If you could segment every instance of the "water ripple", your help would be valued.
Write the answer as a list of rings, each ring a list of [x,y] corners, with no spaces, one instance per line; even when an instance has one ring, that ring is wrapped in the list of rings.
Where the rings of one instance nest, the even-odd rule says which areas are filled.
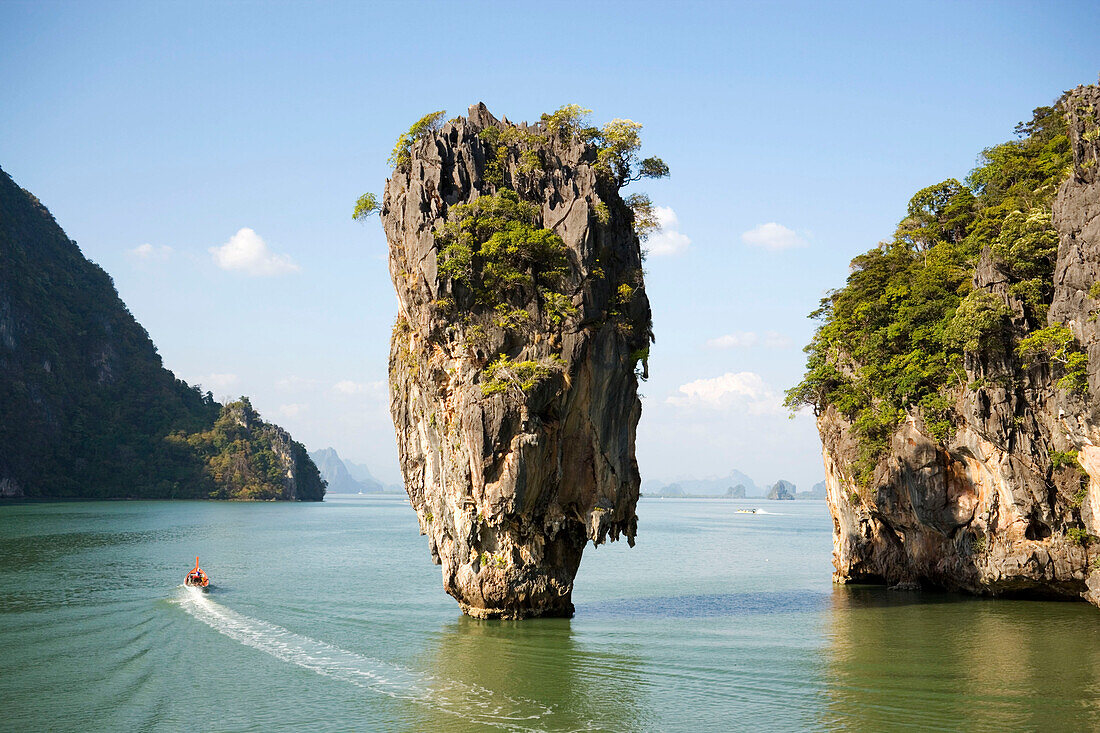
[[[577,617],[689,618],[730,617],[763,614],[819,612],[829,607],[832,597],[826,593],[802,590],[785,592],[736,593],[665,596],[620,599],[586,604],[577,607]]]
[[[183,588],[177,601],[184,610],[220,633],[264,653],[322,675],[376,691],[392,698],[416,702],[482,725],[510,730],[538,731],[537,721],[554,710],[533,700],[505,696],[479,686],[419,673],[345,650],[326,643],[294,633],[282,627],[238,613],[213,601],[205,594],[193,588]]]

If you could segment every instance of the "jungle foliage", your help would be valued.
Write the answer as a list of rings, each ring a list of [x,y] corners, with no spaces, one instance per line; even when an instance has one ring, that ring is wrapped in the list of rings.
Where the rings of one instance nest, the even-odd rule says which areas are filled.
[[[1050,209],[1059,183],[1066,177],[1072,158],[1063,115],[1054,106],[1035,109],[1031,120],[1016,127],[1017,139],[986,149],[965,182],[950,179],[917,192],[891,240],[853,259],[847,285],[828,294],[811,317],[821,322],[806,351],[808,368],[801,382],[786,392],[786,405],[793,410],[809,405],[816,413],[831,405],[852,422],[861,445],[856,478],[865,485],[889,438],[908,410],[919,410],[933,435],[945,441],[953,430],[950,389],[966,387],[962,353],[1001,349],[1011,337],[1008,309],[999,297],[972,289],[974,270],[984,249],[1010,280],[1010,291],[1023,301],[1030,334],[1019,343],[1020,354],[1035,360],[1045,359],[1056,367],[1062,388],[1081,389],[1084,355],[1061,324],[1046,329],[1046,314],[1052,297],[1057,235],[1051,223]]]
[[[439,274],[464,286],[473,295],[476,305],[497,307],[503,301],[525,303],[535,299],[541,305],[551,302],[561,308],[560,299],[551,296],[564,296],[564,283],[570,270],[564,241],[549,229],[538,227],[540,213],[536,205],[523,201],[511,189],[502,189],[498,194],[481,196],[470,203],[451,206],[447,223],[436,232]]]
[[[305,448],[280,432],[277,427],[263,421],[255,411],[246,396],[236,401],[227,403],[210,429],[188,435],[180,433],[169,436],[168,442],[188,448],[191,453],[200,457],[204,464],[204,472],[210,486],[209,498],[220,499],[253,500],[287,499],[287,468],[277,451],[288,450],[291,469],[303,499],[321,499],[324,492],[318,469],[306,456]]]

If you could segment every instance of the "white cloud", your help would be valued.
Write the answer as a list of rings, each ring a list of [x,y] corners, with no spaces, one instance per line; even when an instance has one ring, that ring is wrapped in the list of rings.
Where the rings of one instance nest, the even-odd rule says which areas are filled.
[[[654,256],[677,255],[687,250],[691,243],[690,238],[678,231],[678,217],[672,208],[657,206],[654,211],[661,229],[649,237],[645,244],[647,253]]]
[[[127,251],[130,255],[140,260],[147,261],[162,261],[167,260],[173,251],[171,247],[167,245],[154,245],[146,243]]]
[[[228,373],[213,373],[201,378],[198,382],[210,390],[223,390],[231,388],[239,382],[239,378],[236,374]]]
[[[778,223],[770,222],[758,226],[742,234],[741,239],[746,245],[762,247],[772,250],[781,250],[805,246],[809,243],[801,236],[794,231]]]
[[[293,374],[292,376],[278,380],[275,385],[281,390],[291,390],[296,391],[311,390],[319,384],[321,380],[310,378],[303,378]]]
[[[662,228],[678,229],[678,217],[675,212],[671,207],[663,207],[659,206],[654,208],[656,216]]]
[[[742,348],[749,348],[762,345],[768,348],[786,348],[790,346],[790,339],[774,331],[766,331],[762,336],[752,331],[736,331],[729,334],[707,340],[705,345],[709,348],[719,349]]]
[[[294,417],[298,415],[303,411],[308,409],[308,405],[296,403],[284,404],[279,406],[278,409],[279,414],[284,417]]]
[[[677,392],[666,399],[666,403],[679,407],[713,409],[721,410],[732,409],[742,410],[754,415],[759,415],[780,412],[781,408],[777,395],[759,374],[751,372],[728,373],[718,377],[707,379],[700,379],[680,386]]]
[[[365,391],[366,385],[349,380],[342,380],[333,385],[334,390],[343,394],[357,394]]]
[[[333,384],[333,390],[339,393],[347,395],[366,394],[373,396],[385,396],[387,393],[387,386],[385,382],[369,382],[363,383],[350,380],[343,380]]]
[[[769,331],[764,334],[764,345],[769,348],[787,348],[791,346],[791,340],[787,337],[775,331]]]
[[[208,250],[212,253],[215,262],[221,269],[244,272],[252,276],[275,276],[299,271],[300,267],[295,263],[289,255],[273,253],[262,238],[252,229],[246,227],[241,229],[220,247],[212,247]]]
[[[758,343],[759,339],[755,332],[734,331],[735,332],[707,340],[706,346],[710,348],[722,349],[737,348],[745,348],[754,346]]]

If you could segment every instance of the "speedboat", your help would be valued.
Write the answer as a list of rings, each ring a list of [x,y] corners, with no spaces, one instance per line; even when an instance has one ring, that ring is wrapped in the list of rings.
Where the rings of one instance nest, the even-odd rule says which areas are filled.
[[[752,509],[740,509],[736,510],[736,513],[754,514],[758,511],[754,508]]]
[[[198,557],[196,557],[195,567],[187,575],[185,579],[185,585],[199,588],[205,590],[209,590],[209,576],[199,566]]]

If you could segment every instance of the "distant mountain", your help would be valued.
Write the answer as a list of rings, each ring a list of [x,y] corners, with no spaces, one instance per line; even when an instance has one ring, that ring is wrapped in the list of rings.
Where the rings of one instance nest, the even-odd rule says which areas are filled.
[[[374,483],[382,484],[371,472],[365,464],[359,464],[346,459],[341,459],[347,471],[353,479],[363,482]]]
[[[391,493],[404,493],[405,489],[403,483],[385,483],[373,475],[366,465],[354,463],[345,459],[343,462],[349,472],[354,479],[371,484],[376,483],[383,486],[383,491]]]
[[[311,452],[310,456],[320,471],[322,476],[328,483],[328,489],[330,493],[356,494],[360,492],[367,493],[379,493],[383,491],[383,485],[373,477],[365,466],[358,465],[342,460],[335,449],[331,447]],[[361,478],[357,478],[350,469],[353,465]]]
[[[723,494],[712,493],[702,494],[685,491],[681,483],[672,483],[666,485],[652,484],[644,492],[644,496],[664,498],[685,498],[742,499],[746,497],[744,485],[729,486]]]
[[[826,499],[826,485],[824,480],[813,485],[810,491],[797,491],[795,494],[795,498],[799,500],[816,500],[820,501]]]
[[[684,497],[684,491],[676,484],[670,484],[655,490],[647,491],[645,495],[666,498],[680,498]]]
[[[737,486],[743,487],[745,496],[762,496],[764,492],[755,483],[749,476],[735,469],[726,476],[700,479],[689,478],[679,479],[666,483],[658,481],[648,481],[643,484],[643,493],[650,496],[665,495],[726,496],[732,488],[736,493]]]
[[[779,480],[771,487],[766,498],[770,500],[794,500],[796,497],[797,487],[789,481]]]

